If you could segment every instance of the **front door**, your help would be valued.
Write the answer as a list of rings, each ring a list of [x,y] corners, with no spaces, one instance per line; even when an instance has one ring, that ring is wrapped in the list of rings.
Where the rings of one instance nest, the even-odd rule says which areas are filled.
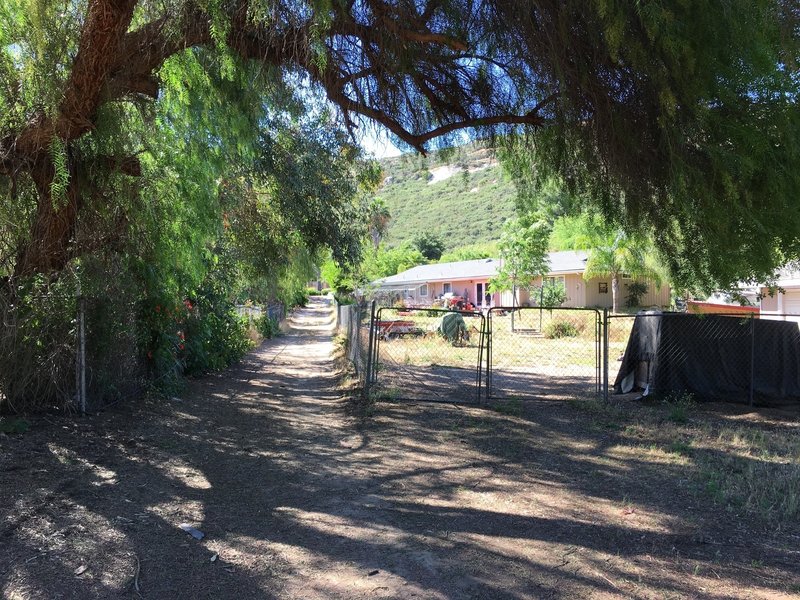
[[[482,282],[476,284],[476,305],[481,306],[489,306],[490,302],[487,298],[487,284]]]

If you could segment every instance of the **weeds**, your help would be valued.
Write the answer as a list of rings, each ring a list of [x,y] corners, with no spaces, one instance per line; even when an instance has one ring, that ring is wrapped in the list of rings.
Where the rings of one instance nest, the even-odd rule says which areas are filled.
[[[670,443],[668,448],[670,453],[676,454],[682,456],[690,456],[691,452],[691,444],[680,440],[675,440]]]
[[[518,398],[512,398],[505,401],[496,403],[491,406],[491,409],[501,414],[512,416],[520,416],[523,411],[523,406],[522,401]]]
[[[668,408],[668,420],[674,423],[683,424],[688,422],[690,413],[693,409],[695,405],[694,398],[691,393],[672,392],[665,397],[664,403]]]
[[[371,390],[369,399],[373,401],[395,401],[399,399],[401,394],[400,388],[394,387],[378,387]]]

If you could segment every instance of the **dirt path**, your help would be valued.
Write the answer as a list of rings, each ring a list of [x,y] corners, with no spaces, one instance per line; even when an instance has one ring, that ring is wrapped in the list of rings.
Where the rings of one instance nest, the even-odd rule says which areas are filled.
[[[528,402],[524,416],[448,405],[382,403],[364,426],[347,417],[333,374],[331,312],[319,301],[295,316],[292,333],[265,344],[234,370],[197,381],[180,397],[84,419],[41,418],[26,435],[0,439],[0,589],[6,598],[278,598],[282,599],[373,598],[789,598],[800,592],[800,530],[753,525],[698,501],[674,463],[633,456],[615,446],[614,433],[566,403]],[[186,522],[206,535],[198,542],[178,527]]]

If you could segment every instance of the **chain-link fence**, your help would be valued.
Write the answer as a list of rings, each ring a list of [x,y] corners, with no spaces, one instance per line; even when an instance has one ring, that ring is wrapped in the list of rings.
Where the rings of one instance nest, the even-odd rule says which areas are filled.
[[[455,311],[439,309],[381,308],[376,313],[373,330],[375,349],[375,391],[379,396],[433,401],[476,402],[480,401],[485,348],[486,318],[479,312]]]
[[[49,289],[44,286],[34,290],[25,290],[20,293],[4,285],[0,291],[0,410],[20,411],[70,407],[74,403],[76,391],[77,321],[78,303],[74,295],[74,287],[62,284]]]
[[[634,317],[610,315],[607,320],[609,352],[609,393],[639,392],[661,396],[691,394],[695,399],[764,404],[800,404],[800,330],[796,321],[797,315],[767,315],[717,314],[701,315],[677,313],[643,312]]]
[[[602,315],[598,310],[570,308],[498,308],[489,310],[487,394],[491,398],[570,397],[597,394],[601,391],[601,335]]]
[[[239,316],[247,317],[249,321],[252,321],[266,315],[269,318],[279,322],[285,318],[286,314],[284,305],[281,303],[272,303],[264,306],[254,305],[236,305],[235,309]]]
[[[371,312],[365,307],[340,307],[340,326],[351,338],[350,353],[366,385],[373,384],[380,396],[411,399],[479,402],[484,398],[572,398],[577,396],[631,393],[669,398],[690,394],[696,400],[717,400],[755,404],[800,406],[800,315],[693,314],[643,311],[635,315],[610,315],[607,310],[558,308],[492,308],[486,315],[434,309],[382,308]]]
[[[98,296],[91,289],[83,295],[74,280],[63,280],[18,292],[4,288],[0,294],[0,357],[0,409],[14,411],[62,409],[82,412],[99,409],[122,399],[138,397],[146,388],[146,367],[140,348],[136,318],[139,307],[135,298]]]
[[[349,361],[353,364],[361,385],[366,394],[373,378],[374,352],[375,348],[374,341],[371,335],[371,323],[373,319],[375,308],[375,302],[371,304],[364,303],[348,305],[336,304],[336,314],[337,331],[347,338],[347,349]]]

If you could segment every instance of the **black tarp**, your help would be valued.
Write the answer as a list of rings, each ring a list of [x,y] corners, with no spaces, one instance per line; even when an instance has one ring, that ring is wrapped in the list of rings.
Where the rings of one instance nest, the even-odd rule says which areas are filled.
[[[615,393],[620,393],[623,380],[632,373],[646,373],[650,392],[665,394],[671,392],[691,392],[697,399],[748,402],[753,399],[754,403],[766,405],[800,404],[800,330],[797,323],[737,316],[697,315],[678,313],[644,313],[636,316],[614,387]]]

